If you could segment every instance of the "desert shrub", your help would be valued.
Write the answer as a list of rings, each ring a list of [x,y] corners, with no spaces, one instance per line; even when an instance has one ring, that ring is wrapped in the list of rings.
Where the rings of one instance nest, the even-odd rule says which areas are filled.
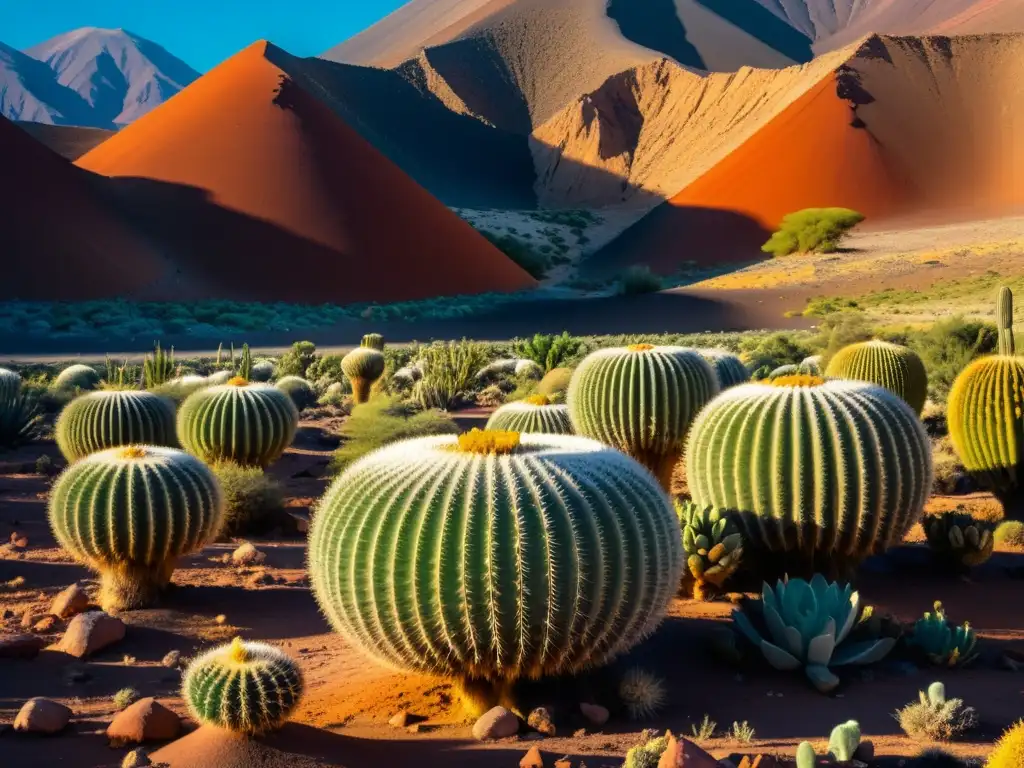
[[[804,359],[814,353],[812,346],[788,332],[777,332],[766,336],[745,337],[740,340],[741,357],[749,370],[757,371],[763,368],[773,370],[783,365],[798,364]]]
[[[317,401],[317,395],[309,381],[305,379],[295,376],[285,376],[278,380],[275,386],[287,394],[292,400],[297,409],[301,412],[303,409],[314,407]]]
[[[40,409],[33,395],[28,392],[7,393],[0,401],[0,450],[10,449],[31,441],[39,435],[42,419]]]
[[[667,736],[661,736],[631,748],[627,753],[624,768],[657,768],[661,757],[668,745]]]
[[[830,363],[833,357],[841,350],[851,345],[861,342],[868,341],[876,337],[876,332],[864,316],[857,314],[841,314],[827,318],[820,323],[817,336],[812,340],[811,345],[821,350],[821,360],[819,366],[823,372]]]
[[[833,207],[835,208],[811,208],[786,215],[779,228],[762,248],[764,252],[777,256],[785,256],[794,253],[807,253],[811,252],[828,253],[837,250],[840,242],[855,226],[865,220],[863,215],[850,209]]]
[[[510,235],[481,231],[482,235],[493,245],[533,277],[541,280],[546,274],[550,266],[550,258],[543,252],[544,246],[535,249],[529,244],[525,243]]]
[[[174,377],[175,362],[173,347],[168,354],[158,342],[154,348],[153,354],[146,356],[143,366],[143,383],[146,390],[161,386],[169,381]]]
[[[655,274],[645,265],[635,265],[626,269],[619,277],[619,293],[623,295],[637,295],[655,292],[662,290],[663,286],[662,278]]]
[[[453,419],[445,413],[435,410],[420,411],[396,398],[380,396],[367,403],[357,406],[341,428],[342,445],[335,451],[330,463],[330,471],[337,475],[353,462],[372,451],[399,440],[438,434],[456,434],[459,430]]]
[[[994,325],[976,320],[968,320],[961,317],[953,317],[936,323],[926,330],[907,334],[905,343],[919,354],[929,374],[929,396],[937,402],[945,402],[953,382],[962,370],[976,358],[996,351],[997,333]]]
[[[947,699],[945,693],[945,687],[940,681],[930,685],[927,691],[919,692],[919,701],[912,703],[897,711],[896,718],[904,732],[913,739],[924,741],[950,741],[963,735],[975,727],[978,722],[977,714],[973,707],[966,706],[962,700],[957,698]]]
[[[325,354],[314,359],[307,369],[306,378],[310,381],[319,382],[323,379],[328,379],[332,382],[339,382],[345,379],[341,366],[341,362],[344,356],[335,354]]]
[[[573,374],[573,369],[565,367],[557,367],[548,371],[535,388],[536,393],[544,395],[556,401],[564,400],[566,394]]]
[[[414,394],[423,406],[447,409],[455,406],[462,400],[470,400],[480,384],[476,373],[487,363],[487,353],[485,345],[464,339],[459,342],[449,342],[445,344],[434,344],[423,349],[421,353],[424,369],[424,376],[414,387]]]
[[[141,695],[138,690],[130,687],[126,687],[117,691],[113,697],[113,703],[117,711],[122,711],[139,699]]]
[[[304,378],[308,378],[308,370],[319,357],[316,353],[316,347],[314,343],[307,341],[293,342],[292,348],[282,356],[278,364],[277,373],[280,377],[292,375]]]
[[[1024,549],[1024,522],[1012,520],[1001,523],[996,529],[994,533],[995,544],[1010,547]]]
[[[219,482],[224,496],[224,521],[221,533],[227,537],[267,531],[284,510],[284,493],[280,484],[257,467],[244,467],[231,462],[218,462],[211,467]]]
[[[946,436],[932,442],[933,448],[932,452],[934,472],[934,492],[945,495],[955,494],[962,490],[960,486],[966,476],[962,462],[956,453],[949,437]]]
[[[513,350],[517,357],[534,361],[546,373],[553,369],[561,367],[567,359],[577,354],[581,346],[581,342],[564,331],[559,335],[537,334],[531,339],[517,340],[513,342]]]

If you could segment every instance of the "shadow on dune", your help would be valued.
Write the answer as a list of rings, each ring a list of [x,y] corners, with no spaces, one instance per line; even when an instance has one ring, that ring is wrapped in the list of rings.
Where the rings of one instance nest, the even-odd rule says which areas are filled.
[[[642,3],[635,0],[609,0],[606,14],[617,23],[623,36],[637,44],[662,53],[673,58],[681,64],[700,69],[707,69],[701,54],[688,38],[688,32],[679,16],[674,0],[648,0]]]
[[[796,62],[807,62],[814,58],[811,40],[755,0],[695,0],[701,5]]]

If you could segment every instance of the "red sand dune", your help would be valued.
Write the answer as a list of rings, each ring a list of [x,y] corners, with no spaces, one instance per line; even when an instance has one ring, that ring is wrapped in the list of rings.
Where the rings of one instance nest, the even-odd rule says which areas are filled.
[[[271,60],[280,51],[261,41],[232,57],[164,104],[79,159],[78,166],[114,178],[132,215],[173,250],[177,265],[195,294],[255,300],[324,301],[395,301],[451,294],[517,290],[534,285],[532,278],[395,166]]]

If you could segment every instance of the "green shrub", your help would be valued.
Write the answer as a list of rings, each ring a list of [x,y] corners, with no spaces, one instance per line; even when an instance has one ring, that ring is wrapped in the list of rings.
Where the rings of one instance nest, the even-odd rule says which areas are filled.
[[[317,360],[316,347],[314,343],[307,341],[293,342],[292,348],[282,356],[278,363],[277,372],[278,376],[294,375],[303,378],[307,378],[309,368]]]
[[[897,720],[905,733],[913,739],[929,742],[942,741],[950,741],[965,734],[977,725],[978,719],[975,709],[964,704],[963,700],[957,698],[947,699],[944,686],[941,682],[931,683],[927,692],[921,691],[919,695],[919,701],[911,703],[896,713]]]
[[[175,362],[173,347],[169,353],[162,349],[161,344],[156,343],[152,356],[147,355],[144,361],[143,370],[143,381],[145,389],[150,389],[163,385],[174,377]]]
[[[635,295],[651,293],[662,290],[663,286],[662,278],[655,274],[645,265],[635,265],[626,269],[619,278],[619,293],[623,295]]]
[[[36,398],[29,392],[18,392],[6,396],[0,399],[0,449],[10,449],[31,441],[39,435],[42,417]]]
[[[220,462],[212,465],[212,469],[220,484],[224,499],[224,520],[221,532],[226,537],[265,532],[279,520],[284,508],[284,491],[278,482],[257,467],[244,467],[231,462]]]
[[[777,256],[785,256],[794,253],[806,253],[813,252],[826,253],[836,251],[842,238],[858,224],[864,220],[864,216],[856,211],[844,208],[810,208],[785,216],[779,228],[762,248],[764,252]]]
[[[668,742],[666,736],[661,736],[631,748],[627,752],[624,768],[657,768],[661,757],[667,748]]]
[[[316,358],[309,366],[307,370],[306,377],[309,381],[318,382],[323,379],[328,379],[333,382],[339,382],[345,379],[342,369],[341,363],[344,356],[336,354],[326,354]]]
[[[799,363],[814,352],[811,346],[805,342],[797,339],[793,333],[777,332],[767,336],[743,337],[740,343],[742,353],[741,357],[749,370],[756,371],[763,368],[773,370],[783,365]]]
[[[113,703],[117,711],[122,711],[135,702],[138,701],[141,696],[138,690],[130,687],[126,687],[117,691],[113,697]]]
[[[994,535],[994,539],[997,545],[1005,546],[1024,549],[1024,522],[1012,520],[1001,523],[996,529]]]
[[[937,402],[945,402],[953,382],[962,370],[976,358],[993,353],[996,349],[998,335],[994,325],[976,320],[968,320],[961,317],[953,317],[936,323],[924,331],[908,333],[905,343],[917,352],[924,363],[929,375],[929,396]]]
[[[542,252],[545,246],[541,246],[536,251],[529,245],[508,234],[499,234],[486,231],[479,231],[487,240],[533,277],[537,279],[543,279],[550,266],[550,258]]]
[[[455,406],[462,400],[470,400],[480,384],[477,374],[487,362],[487,351],[483,344],[464,339],[458,342],[438,343],[422,349],[420,358],[423,364],[424,376],[414,387],[414,395],[424,407],[433,407],[448,409]]]
[[[513,349],[516,357],[534,361],[545,373],[562,366],[567,359],[577,354],[581,346],[581,342],[564,331],[559,335],[537,334],[531,339],[517,340],[513,341]]]

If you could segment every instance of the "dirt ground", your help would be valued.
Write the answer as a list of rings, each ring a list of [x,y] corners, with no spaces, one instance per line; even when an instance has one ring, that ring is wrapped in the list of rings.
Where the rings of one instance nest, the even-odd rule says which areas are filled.
[[[719,736],[703,743],[717,758],[743,753],[792,755],[801,739],[824,745],[832,725],[857,718],[880,756],[893,759],[918,753],[923,748],[903,736],[891,714],[934,680],[943,679],[950,693],[977,707],[982,724],[971,740],[951,747],[960,756],[984,756],[1001,731],[1024,714],[1024,677],[1002,667],[1002,653],[1011,646],[1024,651],[1024,612],[1019,607],[1024,581],[1024,553],[1001,552],[966,580],[932,571],[923,546],[911,544],[865,564],[858,586],[870,604],[909,623],[941,598],[954,622],[969,620],[982,637],[982,658],[968,670],[938,671],[895,661],[844,673],[844,685],[835,696],[815,693],[800,677],[757,669],[740,672],[712,659],[707,648],[711,634],[727,625],[732,605],[727,601],[703,603],[677,598],[658,632],[614,666],[618,671],[637,665],[664,678],[670,698],[666,709],[650,721],[632,722],[601,694],[601,674],[578,695],[608,705],[613,719],[601,730],[587,725],[568,707],[558,736],[533,742],[528,734],[485,745],[472,741],[469,722],[454,705],[450,682],[376,667],[329,628],[310,593],[304,568],[305,548],[301,532],[280,530],[267,537],[251,539],[267,557],[263,566],[239,569],[224,561],[239,541],[221,542],[183,560],[174,574],[175,589],[161,608],[122,614],[129,630],[124,640],[83,663],[51,648],[32,661],[0,661],[0,723],[10,723],[26,699],[46,695],[73,709],[72,726],[57,736],[36,738],[16,734],[0,724],[0,765],[4,768],[89,768],[118,765],[127,748],[109,748],[103,731],[114,715],[113,693],[129,685],[187,717],[179,692],[180,672],[161,666],[161,658],[174,649],[187,656],[237,635],[274,642],[300,662],[308,691],[291,725],[255,746],[199,730],[160,753],[176,767],[329,765],[357,768],[408,765],[477,768],[514,768],[526,750],[536,742],[549,765],[566,755],[574,768],[616,767],[647,728],[685,733],[707,713],[723,732],[735,721],[748,721],[755,729],[755,740],[747,745]],[[45,612],[54,594],[77,581],[93,592],[96,579],[57,548],[46,523],[47,478],[33,473],[35,459],[43,453],[62,463],[53,443],[29,445],[0,459],[0,542],[16,530],[28,536],[27,548],[0,547],[0,636],[25,632],[19,626],[25,610]],[[331,449],[338,443],[329,423],[305,421],[295,445],[271,471],[285,486],[292,510],[300,519],[329,483],[324,473]],[[932,499],[933,511],[965,503],[982,518],[999,514],[990,496]],[[387,720],[404,709],[425,719],[415,733],[389,726]],[[56,643],[63,627],[59,624],[44,639]],[[23,585],[2,586],[23,577]],[[908,539],[921,540],[920,529]]]

